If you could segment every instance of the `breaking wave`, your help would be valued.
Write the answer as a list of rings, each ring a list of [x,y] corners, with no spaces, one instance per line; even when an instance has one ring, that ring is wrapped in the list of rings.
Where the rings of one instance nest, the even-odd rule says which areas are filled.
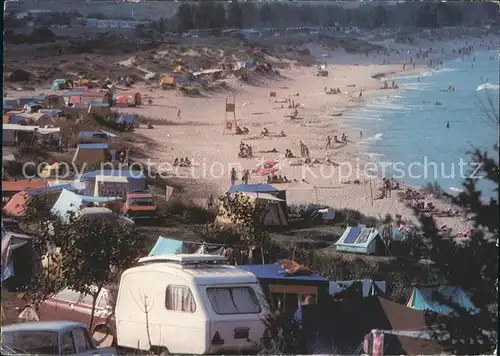
[[[488,89],[493,90],[499,90],[500,86],[497,84],[486,83],[481,85],[476,88],[476,91],[480,91]]]

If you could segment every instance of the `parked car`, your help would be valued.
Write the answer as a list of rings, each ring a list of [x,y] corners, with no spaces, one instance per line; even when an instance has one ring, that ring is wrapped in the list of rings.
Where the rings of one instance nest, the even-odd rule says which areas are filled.
[[[154,202],[153,195],[150,193],[130,193],[126,195],[126,200],[123,206],[123,212],[125,215],[133,220],[141,219],[150,220],[156,218],[157,209]]]
[[[96,348],[87,328],[86,324],[68,321],[53,321],[51,322],[33,322],[13,324],[3,327],[1,331],[2,341],[2,354],[7,355],[14,354],[70,355],[102,355],[113,356],[118,355],[116,349],[112,348]]]
[[[27,303],[18,308],[20,312],[18,317],[19,321],[52,321],[61,319],[88,324],[91,316],[92,306],[93,299],[91,295],[86,295],[70,289],[65,288],[46,300],[37,307]],[[111,346],[113,339],[107,336],[113,335],[114,326],[113,315],[114,298],[111,288],[103,288],[97,297],[94,315],[94,319],[90,329],[98,346]]]
[[[225,261],[224,256],[175,254],[141,258],[138,265],[127,270],[122,274],[115,309],[117,346],[126,349],[153,350],[157,352],[177,354],[215,354],[237,352],[256,352],[260,351],[266,329],[265,320],[269,310],[261,287],[255,275],[239,268],[218,263]]]

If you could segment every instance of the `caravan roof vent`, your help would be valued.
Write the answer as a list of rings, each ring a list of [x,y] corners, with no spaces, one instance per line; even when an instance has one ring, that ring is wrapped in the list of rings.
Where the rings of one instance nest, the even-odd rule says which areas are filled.
[[[214,263],[219,262],[226,261],[226,256],[214,255],[188,254],[165,254],[165,255],[142,257],[144,258],[139,259],[139,263],[167,262],[180,264],[183,265],[206,264]]]

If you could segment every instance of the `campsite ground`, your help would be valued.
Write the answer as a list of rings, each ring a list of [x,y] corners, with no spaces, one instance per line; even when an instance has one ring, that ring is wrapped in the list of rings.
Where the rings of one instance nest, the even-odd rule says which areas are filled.
[[[427,60],[450,58],[453,50],[473,43],[476,49],[481,49],[477,30],[446,30],[434,35],[444,40],[437,42],[424,33],[414,36],[412,45],[396,43],[394,34],[378,36],[376,42],[372,33],[358,34],[356,38],[342,35],[343,40],[327,45],[313,36],[306,36],[264,40],[259,44],[267,48],[265,60],[279,68],[280,76],[254,75],[248,83],[232,78],[225,79],[225,83],[217,90],[204,91],[201,96],[191,97],[180,95],[174,91],[163,91],[149,84],[136,84],[133,89],[153,100],[153,105],[118,110],[156,119],[154,129],[140,128],[135,131],[149,140],[141,146],[148,154],[146,161],[170,176],[199,183],[190,185],[186,190],[190,201],[204,205],[208,193],[219,194],[225,192],[230,184],[229,173],[234,166],[240,179],[243,169],[254,169],[265,160],[279,160],[279,174],[290,179],[293,183],[275,184],[280,189],[286,189],[289,204],[321,203],[338,209],[347,208],[357,210],[366,215],[377,217],[399,214],[410,221],[414,218],[411,210],[394,194],[389,198],[373,200],[379,193],[380,178],[368,179],[368,166],[370,159],[364,150],[360,135],[364,128],[349,125],[339,116],[369,101],[371,94],[380,92],[383,79],[403,73],[409,75],[430,70],[424,60],[414,58],[416,67],[403,69],[401,63],[409,60],[409,53],[432,47],[434,51]],[[144,73],[143,68],[158,74],[180,61],[186,63],[198,61],[212,67],[225,60],[245,59],[254,50],[232,41],[198,40],[186,39],[184,44],[168,45],[168,49],[138,52],[132,57],[116,54],[107,56],[103,54],[55,56],[47,52],[35,61],[22,56],[26,69],[38,73],[42,71],[47,81],[51,79],[50,72],[57,76],[74,73],[70,70],[101,75],[132,73]],[[249,128],[249,134],[240,136],[224,132],[226,101],[235,100],[237,125]],[[300,157],[299,141],[309,146],[311,158],[319,162],[313,167],[304,166],[295,159],[284,158],[285,149],[290,149],[294,155]],[[457,230],[469,228],[467,223],[456,218],[439,218],[438,223]],[[284,117],[291,112],[287,105],[275,102],[289,99],[301,104],[298,110],[300,121]],[[315,67],[303,66],[307,63],[328,62],[329,77],[317,77]],[[327,136],[341,136],[342,132],[347,135],[348,141],[325,150]],[[254,159],[237,157],[241,141],[252,146]],[[191,168],[172,168],[173,159],[187,157],[194,163]],[[11,47],[6,65],[14,67],[16,55],[22,50]],[[346,38],[350,38],[357,47],[365,46],[367,51],[352,51]],[[249,183],[264,183],[265,177],[251,174]],[[325,88],[340,88],[341,94],[325,95]],[[397,95],[405,88],[383,90],[388,96]],[[56,58],[62,66],[48,70],[48,63]],[[425,201],[433,201],[438,208],[448,208],[428,196]],[[271,136],[259,137],[263,128],[267,128]],[[361,184],[342,184],[358,179]],[[321,164],[327,159],[338,165]],[[389,53],[385,54],[376,50],[386,48]],[[270,98],[270,92],[276,92],[276,98]],[[287,137],[275,137],[282,131]],[[30,92],[18,91],[17,95]],[[358,99],[361,91],[364,98]],[[179,108],[182,114],[177,118]]]

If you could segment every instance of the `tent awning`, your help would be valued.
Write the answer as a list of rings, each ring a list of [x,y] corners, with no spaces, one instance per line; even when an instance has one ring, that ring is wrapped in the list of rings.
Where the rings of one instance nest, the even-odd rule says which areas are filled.
[[[284,202],[284,200],[278,198],[268,193],[248,192],[241,192],[241,194],[244,194],[254,199],[258,199],[257,198],[271,201],[280,202]]]
[[[159,236],[158,240],[154,246],[151,250],[148,256],[158,256],[167,254],[171,254],[182,253],[184,248],[184,242],[182,241]]]

